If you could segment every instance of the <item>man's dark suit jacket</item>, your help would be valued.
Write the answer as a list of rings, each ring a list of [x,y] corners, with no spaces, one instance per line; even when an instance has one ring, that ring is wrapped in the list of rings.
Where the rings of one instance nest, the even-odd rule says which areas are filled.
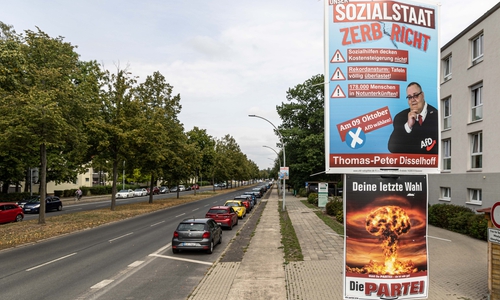
[[[437,109],[427,103],[427,113],[426,118],[421,126],[417,120],[412,129],[411,133],[407,133],[404,126],[408,118],[409,108],[398,113],[393,120],[394,129],[389,139],[388,148],[391,153],[427,154],[438,154],[438,125],[439,117]]]

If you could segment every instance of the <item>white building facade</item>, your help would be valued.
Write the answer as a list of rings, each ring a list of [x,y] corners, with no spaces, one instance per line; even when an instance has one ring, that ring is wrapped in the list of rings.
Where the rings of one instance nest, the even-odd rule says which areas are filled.
[[[500,201],[500,125],[500,97],[498,93],[500,86],[500,2],[490,10],[441,48],[440,100],[441,134],[441,174],[429,175],[429,204],[444,203],[466,206],[474,210],[490,207],[496,202]]]

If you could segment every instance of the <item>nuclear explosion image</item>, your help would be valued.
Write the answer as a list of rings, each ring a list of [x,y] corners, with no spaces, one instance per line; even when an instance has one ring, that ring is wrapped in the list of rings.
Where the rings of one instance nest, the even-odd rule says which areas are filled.
[[[346,247],[348,258],[346,262],[346,273],[357,274],[391,275],[399,277],[417,273],[421,271],[426,271],[425,224],[425,217],[421,211],[411,207],[405,198],[397,196],[379,198],[372,204],[351,212],[346,222],[350,225]],[[376,205],[384,202],[391,205]]]

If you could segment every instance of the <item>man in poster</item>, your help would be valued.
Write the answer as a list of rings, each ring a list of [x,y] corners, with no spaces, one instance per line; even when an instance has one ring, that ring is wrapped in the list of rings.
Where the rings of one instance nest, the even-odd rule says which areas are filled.
[[[391,153],[433,154],[438,154],[438,127],[439,117],[437,109],[429,104],[425,100],[425,95],[419,83],[415,82],[411,82],[407,87],[406,91],[409,108],[402,111],[396,115],[393,121],[394,129],[389,139],[388,148]]]

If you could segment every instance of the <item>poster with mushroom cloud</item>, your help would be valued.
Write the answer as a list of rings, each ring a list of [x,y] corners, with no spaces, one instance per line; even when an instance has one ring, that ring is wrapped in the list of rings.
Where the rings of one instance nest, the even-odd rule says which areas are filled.
[[[345,191],[344,206],[345,234],[344,261],[345,265],[344,288],[344,299],[427,299],[428,291],[427,210],[427,175],[373,175],[346,175],[344,187]]]

